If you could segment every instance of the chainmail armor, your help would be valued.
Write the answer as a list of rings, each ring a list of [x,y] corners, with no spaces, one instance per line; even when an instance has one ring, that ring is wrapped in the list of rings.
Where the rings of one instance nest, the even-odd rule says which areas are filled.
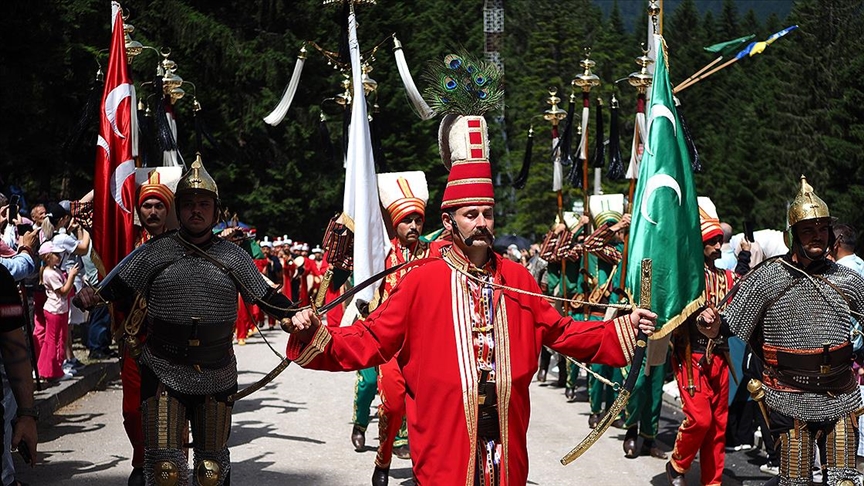
[[[839,345],[849,341],[851,325],[849,309],[860,313],[864,305],[864,281],[850,270],[830,262],[820,275],[844,292],[850,304],[833,288],[816,275],[808,276],[778,258],[767,262],[752,272],[741,284],[722,317],[731,330],[746,342],[761,323],[765,344],[794,349],[809,349],[822,348],[823,344]],[[808,421],[835,420],[863,406],[858,388],[833,397],[827,394],[804,392],[782,392],[766,386],[766,403],[770,408],[786,415]]]
[[[205,248],[206,253],[233,271],[239,283],[208,260],[188,252],[180,242],[175,232],[150,241],[122,269],[117,278],[130,287],[144,295],[148,303],[148,317],[175,323],[179,326],[192,326],[192,318],[199,318],[198,333],[207,333],[207,326],[233,326],[237,315],[237,296],[238,290],[247,302],[262,298],[269,288],[247,253],[235,244],[216,238],[210,246]],[[141,357],[142,363],[150,367],[165,385],[180,392],[199,395],[212,394],[228,389],[237,382],[236,361],[232,355],[229,363],[223,367],[197,369],[187,365],[180,365],[156,356],[146,344]]]

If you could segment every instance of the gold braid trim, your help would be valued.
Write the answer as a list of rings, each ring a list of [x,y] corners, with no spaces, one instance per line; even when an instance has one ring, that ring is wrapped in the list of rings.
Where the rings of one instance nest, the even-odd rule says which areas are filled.
[[[332,339],[332,337],[326,327],[320,324],[314,335],[312,340],[305,348],[295,361],[299,366],[304,367],[307,365],[316,357],[321,354]]]
[[[624,357],[625,356],[627,365],[630,365],[636,348],[636,331],[633,327],[629,315],[616,317],[613,321]]]
[[[663,338],[689,319],[689,317],[702,308],[705,304],[705,299],[704,295],[700,295],[699,297],[687,305],[678,315],[671,319],[660,329],[654,332],[648,339],[657,340]]]

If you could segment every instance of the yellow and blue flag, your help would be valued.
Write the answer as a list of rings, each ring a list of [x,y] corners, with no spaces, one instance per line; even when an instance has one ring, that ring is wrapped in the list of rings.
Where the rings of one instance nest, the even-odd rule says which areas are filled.
[[[798,28],[798,25],[793,25],[773,34],[769,38],[764,41],[754,42],[750,44],[736,55],[736,59],[740,59],[746,56],[750,56],[751,57],[764,51],[768,46],[781,37]]]

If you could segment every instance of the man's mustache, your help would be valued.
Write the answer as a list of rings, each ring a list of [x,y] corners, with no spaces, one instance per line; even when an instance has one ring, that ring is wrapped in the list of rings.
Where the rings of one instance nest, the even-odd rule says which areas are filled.
[[[488,239],[494,239],[494,236],[488,229],[482,228],[472,231],[471,238],[476,239],[479,237],[482,237]]]

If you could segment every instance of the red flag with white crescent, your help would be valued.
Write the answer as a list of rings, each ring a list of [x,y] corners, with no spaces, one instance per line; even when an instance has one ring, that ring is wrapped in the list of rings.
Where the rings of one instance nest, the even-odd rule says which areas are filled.
[[[121,259],[133,249],[134,240],[133,212],[135,207],[134,198],[135,185],[134,176],[135,165],[133,156],[134,148],[133,138],[137,135],[135,124],[135,91],[129,74],[124,35],[124,26],[119,3],[112,1],[112,37],[100,115],[100,125],[94,182],[94,210],[93,243],[107,271],[111,270]]]

